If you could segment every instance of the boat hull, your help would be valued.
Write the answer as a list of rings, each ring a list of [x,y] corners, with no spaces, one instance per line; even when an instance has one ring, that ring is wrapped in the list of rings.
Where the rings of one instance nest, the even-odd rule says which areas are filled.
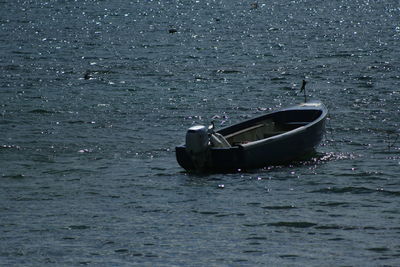
[[[249,127],[267,119],[271,119],[283,125],[291,125],[300,124],[293,129],[271,137],[265,138],[247,143],[240,144],[227,148],[217,148],[211,147],[207,153],[207,165],[200,171],[221,172],[227,172],[259,168],[287,163],[300,158],[314,151],[323,139],[325,128],[325,122],[327,114],[327,110],[323,104],[319,102],[308,103],[266,114],[222,129],[217,132],[227,137],[232,133]],[[185,145],[176,146],[176,157],[179,165],[188,171],[197,170],[195,165],[186,149]]]

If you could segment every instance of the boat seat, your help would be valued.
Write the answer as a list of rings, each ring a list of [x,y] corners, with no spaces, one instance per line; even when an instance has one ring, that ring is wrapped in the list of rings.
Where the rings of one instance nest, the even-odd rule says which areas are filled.
[[[265,138],[263,133],[272,131],[272,129],[267,129],[272,127],[271,126],[264,123],[259,123],[261,124],[254,125],[227,135],[225,136],[229,143],[233,145],[244,144]]]
[[[227,139],[231,138],[231,137],[239,135],[255,129],[260,128],[264,126],[264,124],[258,124],[253,126],[252,126],[239,131],[233,133],[226,136]]]

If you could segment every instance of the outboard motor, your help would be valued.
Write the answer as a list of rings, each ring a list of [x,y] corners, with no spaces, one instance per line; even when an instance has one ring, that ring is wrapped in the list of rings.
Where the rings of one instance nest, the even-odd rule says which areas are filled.
[[[208,130],[205,126],[197,125],[198,126],[193,126],[189,128],[186,134],[186,150],[190,155],[192,160],[195,165],[196,169],[203,169],[206,165],[208,151],[210,143],[209,138]]]

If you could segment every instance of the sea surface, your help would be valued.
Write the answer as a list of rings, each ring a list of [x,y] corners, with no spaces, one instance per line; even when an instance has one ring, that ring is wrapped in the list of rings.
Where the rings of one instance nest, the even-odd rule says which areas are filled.
[[[217,0],[124,0],[106,1],[96,0],[68,1],[0,0],[0,266],[368,266],[400,266],[400,5],[398,0],[263,0],[257,1]],[[195,124],[207,125],[214,119],[217,129],[269,111],[303,102],[299,89],[303,79],[307,80],[308,99],[321,99],[329,109],[326,137],[314,157],[288,165],[224,174],[189,174],[178,165],[175,158],[175,146],[183,143],[187,128]]]

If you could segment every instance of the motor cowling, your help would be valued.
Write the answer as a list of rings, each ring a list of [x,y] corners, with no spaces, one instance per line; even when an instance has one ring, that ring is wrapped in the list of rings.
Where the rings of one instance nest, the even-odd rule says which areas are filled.
[[[196,125],[198,126],[193,126],[189,128],[186,134],[186,149],[189,154],[197,154],[205,152],[208,149],[209,145],[209,140],[208,131],[206,127],[201,125]]]
[[[200,170],[205,168],[207,164],[209,147],[210,145],[208,130],[205,126],[199,125],[190,127],[186,134],[186,150],[190,156],[195,167],[195,168]]]

